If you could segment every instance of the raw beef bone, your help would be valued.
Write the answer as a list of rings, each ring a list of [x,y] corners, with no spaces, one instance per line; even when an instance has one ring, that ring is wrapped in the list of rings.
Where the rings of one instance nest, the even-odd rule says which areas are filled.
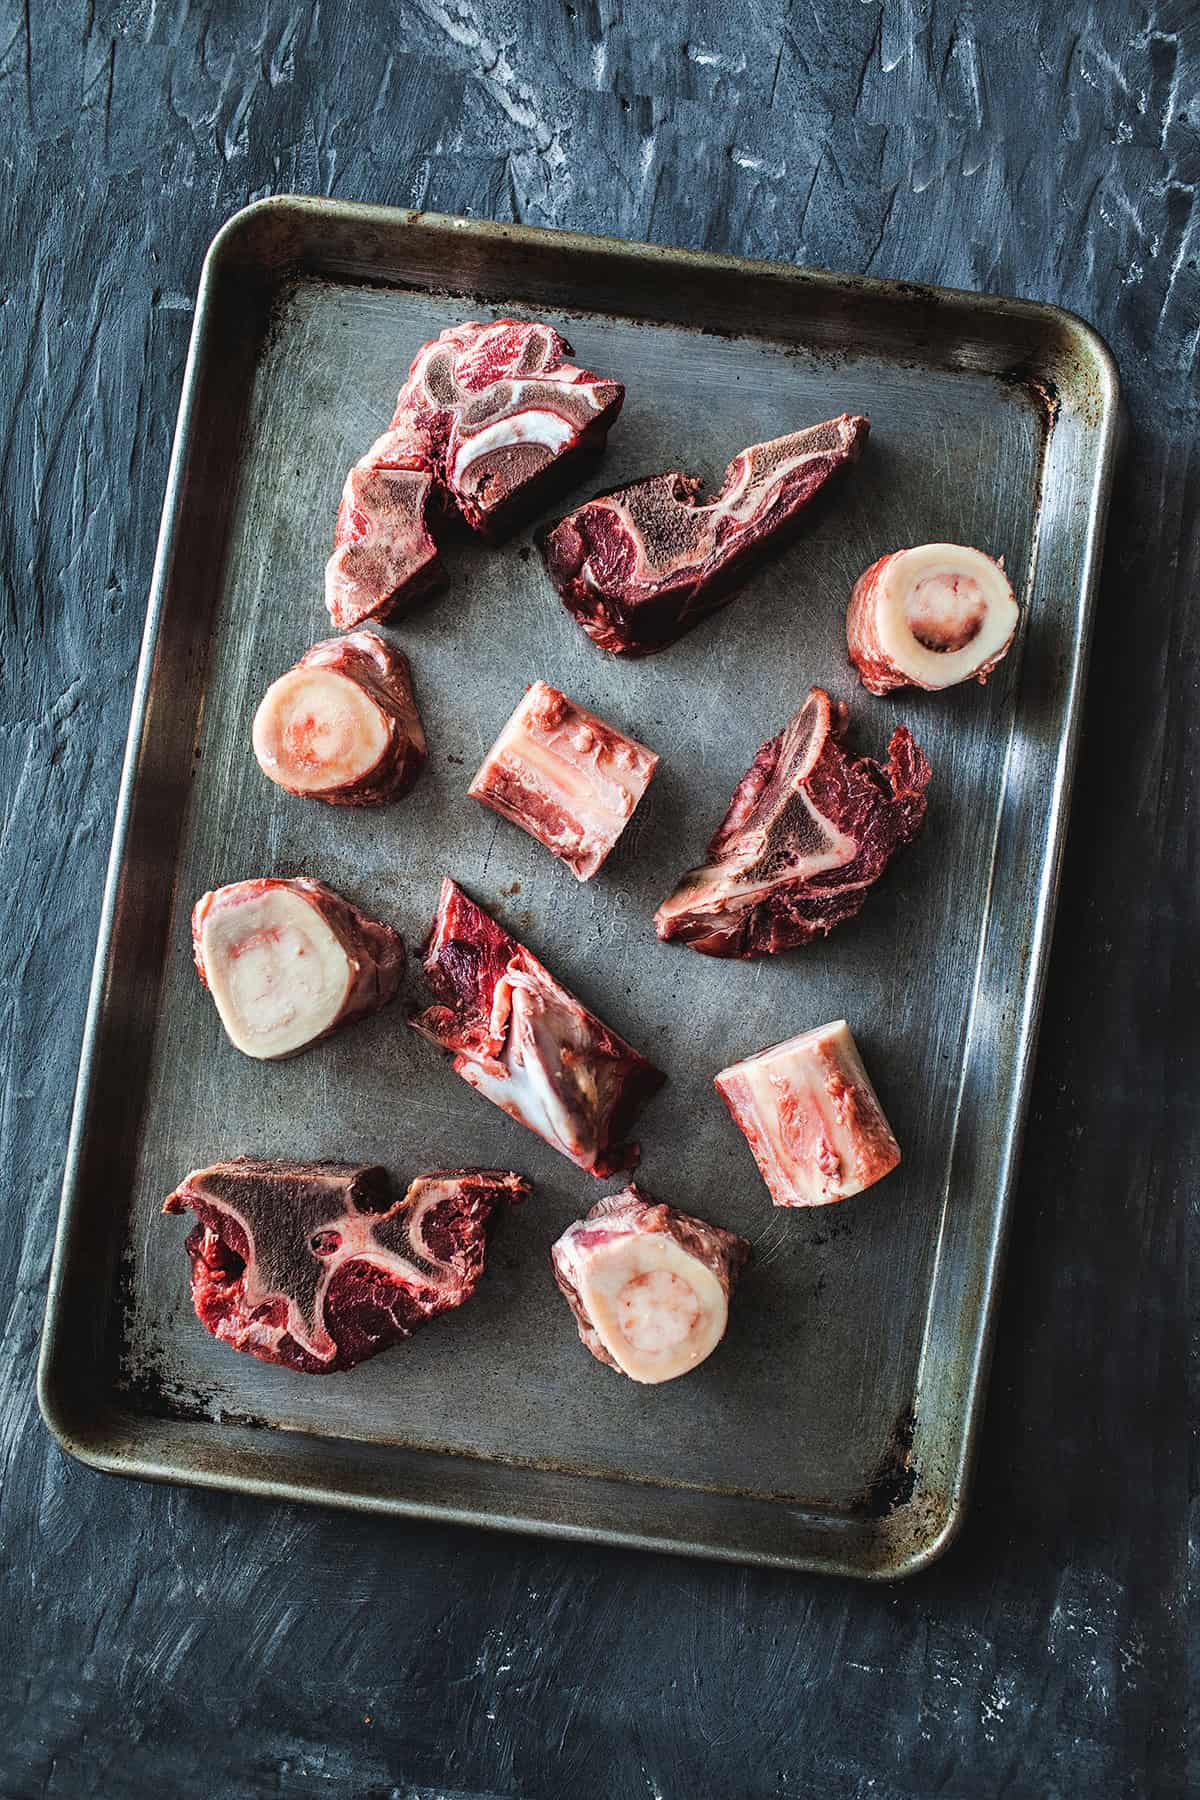
[[[623,402],[624,386],[570,364],[571,346],[549,325],[504,319],[488,323],[468,322],[450,328],[417,351],[390,427],[348,474],[338,514],[334,550],[326,569],[326,603],[335,625],[344,630],[372,617],[381,618],[439,583],[443,574],[430,528],[438,511],[457,511],[471,528],[492,540],[502,537],[548,497],[551,486],[571,478],[579,453],[601,450]]]
[[[846,415],[744,450],[728,465],[721,489],[711,501],[699,503],[700,479],[677,472],[659,474],[593,500],[559,522],[543,539],[546,567],[566,606],[597,644],[620,655],[642,656],[664,649],[728,599],[749,572],[749,554],[776,542],[833,474],[858,459],[870,428],[868,419]]]
[[[602,1200],[560,1237],[550,1252],[556,1281],[577,1320],[581,1340],[596,1358],[642,1384],[656,1384],[686,1374],[711,1355],[725,1333],[730,1299],[739,1271],[751,1248],[746,1239],[652,1200],[632,1184],[620,1194]]]
[[[427,744],[413,693],[408,659],[375,632],[365,629],[314,644],[295,667],[270,685],[256,712],[252,733],[253,749],[264,775],[289,792],[334,804],[363,805],[400,798],[411,789],[427,760]]]
[[[779,735],[764,745],[735,791],[726,816],[708,846],[708,862],[688,872],[654,917],[660,939],[680,939],[705,955],[750,958],[803,944],[856,914],[893,855],[916,836],[924,819],[930,765],[904,726],[892,732],[887,764],[850,754],[842,744],[848,709],[833,705],[824,690],[813,687],[800,710]]]
[[[524,830],[565,863],[580,882],[590,878],[606,859],[641,799],[659,760],[657,755],[539,679],[529,689],[482,764],[467,792]]]
[[[392,1204],[386,1170],[373,1165],[303,1164],[241,1157],[192,1172],[165,1201],[164,1213],[194,1212],[197,1222],[187,1240],[194,1310],[208,1331],[235,1349],[310,1374],[346,1369],[410,1336],[423,1321],[458,1306],[474,1292],[484,1268],[486,1222],[497,1204],[522,1200],[529,1184],[512,1172],[496,1170],[437,1171],[414,1179],[402,1200]]]
[[[640,1107],[663,1083],[665,1076],[564,989],[529,950],[515,940],[449,878],[445,878],[424,959],[424,973],[439,1002],[410,1022],[421,1035],[454,1057],[453,1068],[467,1083],[580,1167],[600,1177],[637,1165],[639,1146],[620,1142]]]
[[[230,1042],[251,1058],[277,1059],[298,1053],[340,1027],[371,1014],[395,997],[404,967],[404,943],[394,928],[372,919],[321,882],[307,878],[287,879],[268,878],[236,882],[201,896],[192,914],[193,954],[200,979],[210,991]]]
[[[777,1207],[818,1206],[853,1196],[883,1178],[899,1163],[901,1155],[846,1021],[839,1020],[799,1035],[726,1068],[715,1077],[715,1085],[748,1142]]]
[[[935,691],[973,679],[983,684],[1008,651],[1016,631],[1020,610],[1002,563],[971,547],[936,542],[884,555],[862,574],[853,589],[846,617],[849,652],[864,685],[877,696],[907,685]]]

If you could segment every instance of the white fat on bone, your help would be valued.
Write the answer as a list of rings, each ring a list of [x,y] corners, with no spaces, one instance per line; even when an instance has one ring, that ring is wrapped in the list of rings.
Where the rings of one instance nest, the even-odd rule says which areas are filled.
[[[714,1082],[749,1144],[777,1207],[819,1206],[856,1195],[889,1173],[900,1162],[900,1152],[845,1019],[800,1034],[720,1071]]]
[[[1018,623],[1019,608],[1003,564],[972,547],[935,542],[899,551],[880,559],[858,579],[849,602],[847,630],[851,654],[867,687],[881,694],[904,684],[937,691],[974,678],[982,682],[1009,649]]]
[[[597,1147],[594,1134],[588,1127],[597,1106],[596,1084],[587,1053],[586,1028],[582,1033],[577,1010],[559,989],[514,962],[498,983],[493,998],[491,1029],[494,1040],[503,1044],[502,1063],[488,1065],[464,1057],[455,1060],[455,1069],[474,1089],[570,1159],[594,1157]],[[577,1104],[567,1103],[573,1090]]]
[[[346,949],[314,904],[293,888],[273,886],[232,906],[212,906],[201,923],[199,942],[205,977],[227,1035],[239,1051],[258,1059],[274,1059],[291,1054],[328,1031],[345,1007],[356,973]]]

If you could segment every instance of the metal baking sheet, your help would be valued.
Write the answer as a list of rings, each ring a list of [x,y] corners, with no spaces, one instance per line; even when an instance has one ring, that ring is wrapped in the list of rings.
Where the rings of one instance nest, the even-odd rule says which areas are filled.
[[[43,1343],[41,1406],[64,1447],[107,1471],[792,1567],[886,1577],[919,1568],[949,1543],[963,1514],[1048,944],[1118,410],[1117,373],[1095,333],[1054,308],[509,227],[288,197],[251,206],[220,233],[204,273],[165,508],[110,868]],[[454,542],[449,590],[388,628],[411,658],[433,758],[411,798],[373,811],[321,808],[263,780],[249,750],[249,722],[264,686],[328,629],[320,582],[344,471],[384,426],[413,351],[450,322],[508,312],[550,319],[587,365],[625,380],[629,398],[593,488],[672,466],[714,477],[741,446],[847,409],[872,416],[868,455],[731,606],[663,656],[631,664],[599,653],[557,603],[527,531],[502,550]],[[642,1181],[651,1193],[745,1233],[755,1243],[721,1351],[686,1380],[649,1390],[620,1379],[583,1351],[548,1268],[550,1241],[605,1191],[476,1096],[404,1022],[421,989],[414,955],[404,1001],[291,1062],[260,1066],[234,1052],[190,966],[188,910],[203,889],[246,876],[319,875],[419,945],[448,871],[671,1078],[641,1121]],[[191,1314],[181,1222],[160,1217],[161,1199],[190,1167],[236,1153],[381,1160],[401,1179],[439,1164],[511,1165],[534,1179],[535,1197],[498,1223],[485,1280],[469,1305],[350,1374],[310,1379],[229,1352]],[[814,681],[851,703],[853,743],[878,754],[897,720],[909,722],[935,769],[926,830],[852,921],[820,945],[749,965],[716,962],[654,939],[653,908],[699,851],[760,742],[781,726]],[[842,1014],[849,1018],[906,1155],[899,1171],[864,1197],[813,1213],[776,1211],[710,1082],[716,1069],[763,1045]],[[1003,552],[1025,605],[1019,642],[987,687],[876,700],[857,687],[846,661],[843,611],[854,576],[886,549],[944,537]],[[586,887],[523,834],[466,798],[467,780],[530,679],[543,676],[661,752],[662,767],[618,852]]]

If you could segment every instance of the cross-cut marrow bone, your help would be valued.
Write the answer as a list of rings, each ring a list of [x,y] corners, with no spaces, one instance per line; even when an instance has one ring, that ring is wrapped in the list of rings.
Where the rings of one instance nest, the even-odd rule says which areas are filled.
[[[715,1077],[715,1085],[745,1137],[777,1207],[819,1206],[853,1196],[883,1178],[899,1163],[901,1154],[845,1019],[800,1034],[726,1068]]]
[[[600,451],[622,405],[624,387],[570,363],[571,348],[555,329],[541,323],[503,319],[488,323],[468,322],[449,328],[418,351],[399,396],[391,427],[349,472],[339,508],[333,552],[326,569],[326,604],[335,625],[345,630],[369,618],[382,618],[440,583],[442,572],[433,533],[440,513],[457,512],[472,529],[495,541],[511,530],[564,479],[569,479],[581,454]]]
[[[197,971],[211,994],[228,1037],[238,1050],[256,1059],[276,1059],[296,1054],[342,1026],[376,1011],[396,995],[404,966],[404,944],[394,928],[370,918],[323,883],[308,878],[286,879],[265,878],[233,883],[203,895],[192,915],[193,950]]]
[[[600,1177],[637,1164],[639,1146],[621,1141],[639,1109],[666,1077],[562,987],[537,959],[446,877],[424,957],[424,974],[439,1002],[410,1021],[419,1034],[453,1056],[453,1069],[472,1087],[580,1167]]]
[[[539,679],[528,690],[474,778],[467,792],[527,832],[565,862],[579,881],[587,880],[601,867],[639,803],[659,760],[656,754]]]
[[[166,1214],[192,1210],[197,1222],[187,1240],[194,1308],[205,1328],[235,1349],[310,1374],[349,1368],[411,1335],[420,1324],[470,1298],[484,1269],[486,1222],[497,1204],[522,1200],[529,1184],[510,1171],[467,1169],[435,1172],[414,1178],[402,1200],[392,1203],[386,1170],[374,1165],[308,1164],[240,1157],[191,1172],[163,1204]]]
[[[700,501],[701,480],[677,471],[657,475],[594,499],[559,522],[544,538],[543,553],[549,575],[568,610],[598,645],[619,655],[642,656],[662,650],[727,601],[749,572],[752,554],[776,543],[833,475],[859,458],[870,424],[862,416],[843,416],[744,450],[728,465],[720,491],[709,501]]]
[[[893,731],[886,764],[850,754],[842,745],[848,709],[834,706],[823,689],[812,688],[803,706],[778,736],[764,744],[734,794],[725,818],[708,845],[708,861],[685,874],[654,916],[659,938],[678,939],[711,956],[749,958],[801,945],[856,914],[895,852],[916,837],[924,818],[930,765],[904,726]]]
[[[427,759],[426,739],[414,698],[408,659],[374,632],[366,629],[315,644],[294,668],[270,684],[256,712],[252,733],[253,750],[265,775],[287,791],[333,804],[364,805],[400,798],[411,789]]]
[[[711,1355],[725,1333],[731,1292],[751,1246],[744,1238],[652,1200],[632,1184],[621,1193],[601,1201],[563,1233],[550,1252],[555,1278],[577,1321],[581,1340],[596,1358],[640,1383],[655,1384],[684,1375]]]
[[[850,654],[865,687],[878,696],[907,685],[935,691],[973,679],[983,683],[1010,649],[1020,612],[1003,565],[976,549],[955,544],[933,543],[894,552],[879,559],[857,580],[848,606],[847,633]]]

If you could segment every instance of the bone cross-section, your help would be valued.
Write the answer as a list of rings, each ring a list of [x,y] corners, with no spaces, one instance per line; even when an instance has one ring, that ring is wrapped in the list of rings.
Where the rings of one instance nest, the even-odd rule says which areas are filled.
[[[359,806],[398,799],[411,789],[427,759],[426,739],[416,705],[408,659],[374,631],[363,629],[315,644],[294,667],[271,684],[258,707],[252,729],[252,745],[261,769],[272,781],[289,792],[335,804]]]
[[[379,1009],[396,995],[404,967],[404,942],[393,928],[369,917],[322,882],[303,877],[254,879],[230,884],[203,895],[192,911],[192,941],[196,970],[211,994],[229,1040],[247,1056],[265,1061],[294,1055],[338,1029]]]
[[[947,543],[932,543],[894,552],[879,559],[859,577],[852,592],[847,615],[848,648],[865,687],[878,696],[907,685],[938,691],[972,679],[982,684],[1009,651],[1018,625],[1019,608],[1003,565],[975,548]]]
[[[293,1162],[240,1157],[191,1172],[165,1201],[164,1213],[193,1212],[197,1223],[188,1238],[193,1305],[204,1328],[233,1348],[305,1373],[322,1373],[349,1368],[410,1335],[422,1322],[464,1303],[474,1291],[485,1268],[485,1226],[495,1206],[524,1199],[529,1184],[511,1171],[479,1169],[439,1170],[413,1179],[402,1200],[392,1202],[387,1172],[377,1165]]]
[[[551,1252],[556,1281],[575,1316],[581,1340],[596,1358],[642,1384],[658,1384],[686,1374],[710,1356],[725,1333],[730,1299],[739,1271],[750,1250],[749,1242],[733,1233],[653,1200],[632,1184],[625,1191],[601,1201],[561,1235]]]

